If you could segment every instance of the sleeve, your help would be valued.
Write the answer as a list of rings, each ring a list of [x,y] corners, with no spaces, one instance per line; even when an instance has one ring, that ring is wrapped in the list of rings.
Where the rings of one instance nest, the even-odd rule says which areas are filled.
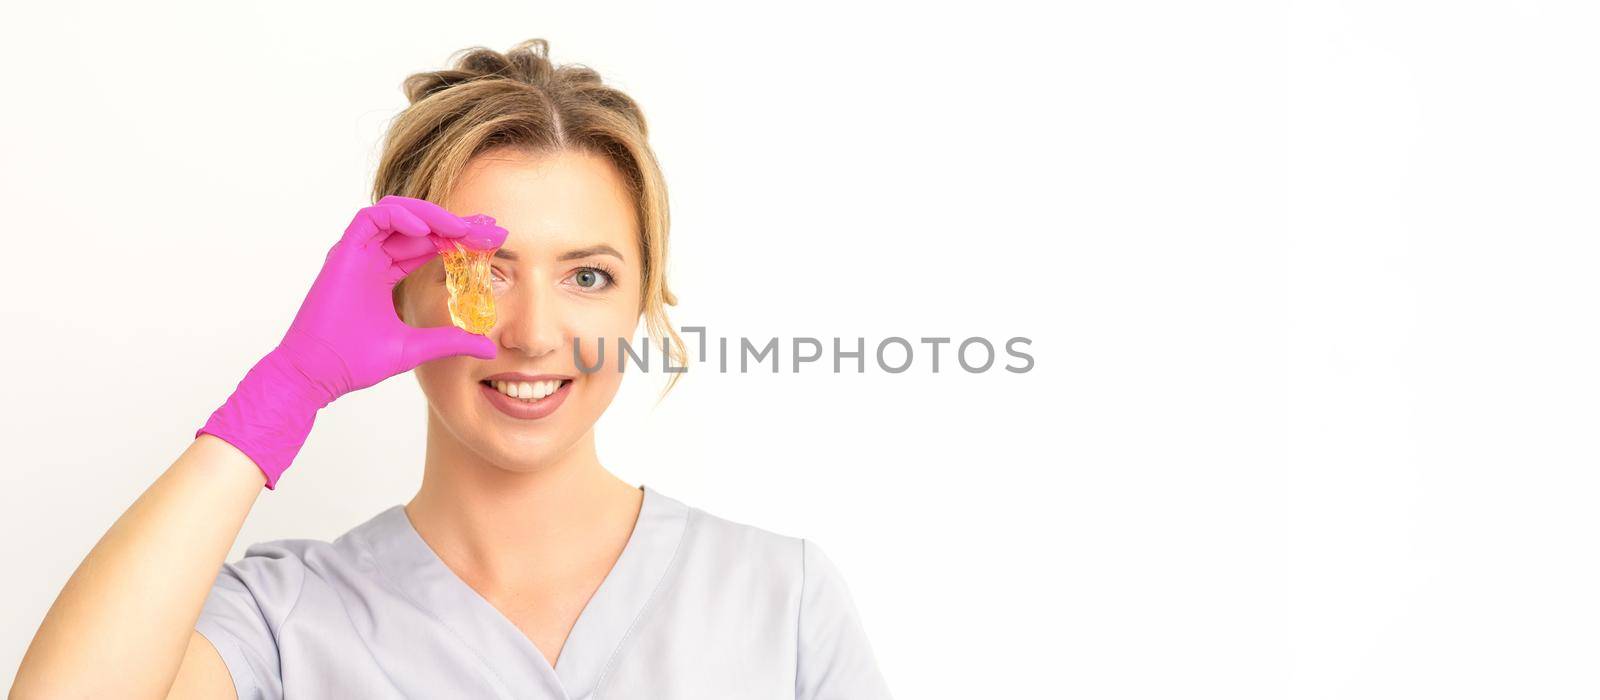
[[[252,545],[239,561],[224,564],[204,603],[196,628],[219,652],[231,675],[239,698],[257,700],[283,698],[283,690],[277,640],[279,631],[298,600],[306,578],[303,562],[293,551],[272,543]]]
[[[890,700],[891,696],[881,673],[853,600],[841,575],[832,562],[815,543],[801,539],[803,576],[800,608],[796,700]]]

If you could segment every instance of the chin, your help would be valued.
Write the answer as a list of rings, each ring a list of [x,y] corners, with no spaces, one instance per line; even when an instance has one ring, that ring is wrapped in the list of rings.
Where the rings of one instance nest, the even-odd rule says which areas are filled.
[[[480,450],[500,467],[512,471],[533,471],[559,459],[571,450],[581,434],[545,429],[525,429],[512,432],[495,426],[480,424],[472,428],[473,437],[484,449]]]

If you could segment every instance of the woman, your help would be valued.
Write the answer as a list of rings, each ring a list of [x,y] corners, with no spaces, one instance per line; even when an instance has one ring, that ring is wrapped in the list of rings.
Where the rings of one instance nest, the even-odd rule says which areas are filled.
[[[619,388],[616,347],[604,360],[597,339],[632,338],[640,317],[682,365],[681,347],[663,311],[675,301],[664,278],[668,222],[666,193],[637,104],[583,66],[551,66],[545,42],[533,39],[503,54],[478,47],[460,55],[451,70],[415,74],[404,83],[412,104],[392,125],[374,187],[376,204],[361,210],[333,248],[282,342],[255,365],[182,454],[108,531],[63,588],[24,658],[13,692],[18,697],[398,697],[425,698],[874,698],[888,695],[844,582],[816,544],[715,517],[645,486],[632,487],[607,471],[596,457],[593,426]],[[424,475],[418,493],[331,542],[287,540],[255,544],[236,563],[222,563],[260,489],[275,489],[309,433],[316,411],[339,397],[413,368],[429,405]],[[492,249],[497,322],[485,337],[452,326],[436,242],[452,240]]]

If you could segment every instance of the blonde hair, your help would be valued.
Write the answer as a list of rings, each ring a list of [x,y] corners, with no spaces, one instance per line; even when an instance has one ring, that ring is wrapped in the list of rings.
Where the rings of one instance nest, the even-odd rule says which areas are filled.
[[[453,53],[449,69],[412,74],[402,84],[410,103],[389,126],[373,185],[373,203],[390,194],[441,202],[451,192],[472,157],[494,148],[511,147],[539,154],[575,149],[607,159],[617,169],[633,199],[638,220],[643,282],[640,309],[650,335],[679,368],[687,365],[682,339],[668,322],[665,307],[678,303],[667,283],[665,271],[669,225],[667,186],[649,142],[646,120],[636,102],[620,90],[603,84],[598,72],[581,64],[554,65],[548,58],[548,41],[530,38],[503,53],[476,45]],[[671,389],[681,374],[672,372],[662,395]]]

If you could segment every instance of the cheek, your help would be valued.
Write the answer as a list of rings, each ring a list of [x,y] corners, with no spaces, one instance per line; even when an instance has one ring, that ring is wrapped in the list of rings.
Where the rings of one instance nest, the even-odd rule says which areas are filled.
[[[604,374],[616,374],[615,367],[618,358],[623,356],[618,338],[625,339],[636,355],[644,352],[634,340],[633,335],[637,328],[638,316],[631,301],[621,300],[614,302],[609,300],[604,304],[587,305],[569,314],[568,327],[573,339],[581,339],[579,346],[579,355],[585,367],[593,367],[600,359],[600,340],[604,342]],[[655,350],[651,349],[653,362]],[[565,352],[572,353],[570,347]]]
[[[480,369],[472,364],[475,358],[453,356],[435,360],[418,365],[413,371],[419,386],[431,405],[438,406],[452,406],[469,399],[477,390],[476,383],[470,380],[474,371]]]

